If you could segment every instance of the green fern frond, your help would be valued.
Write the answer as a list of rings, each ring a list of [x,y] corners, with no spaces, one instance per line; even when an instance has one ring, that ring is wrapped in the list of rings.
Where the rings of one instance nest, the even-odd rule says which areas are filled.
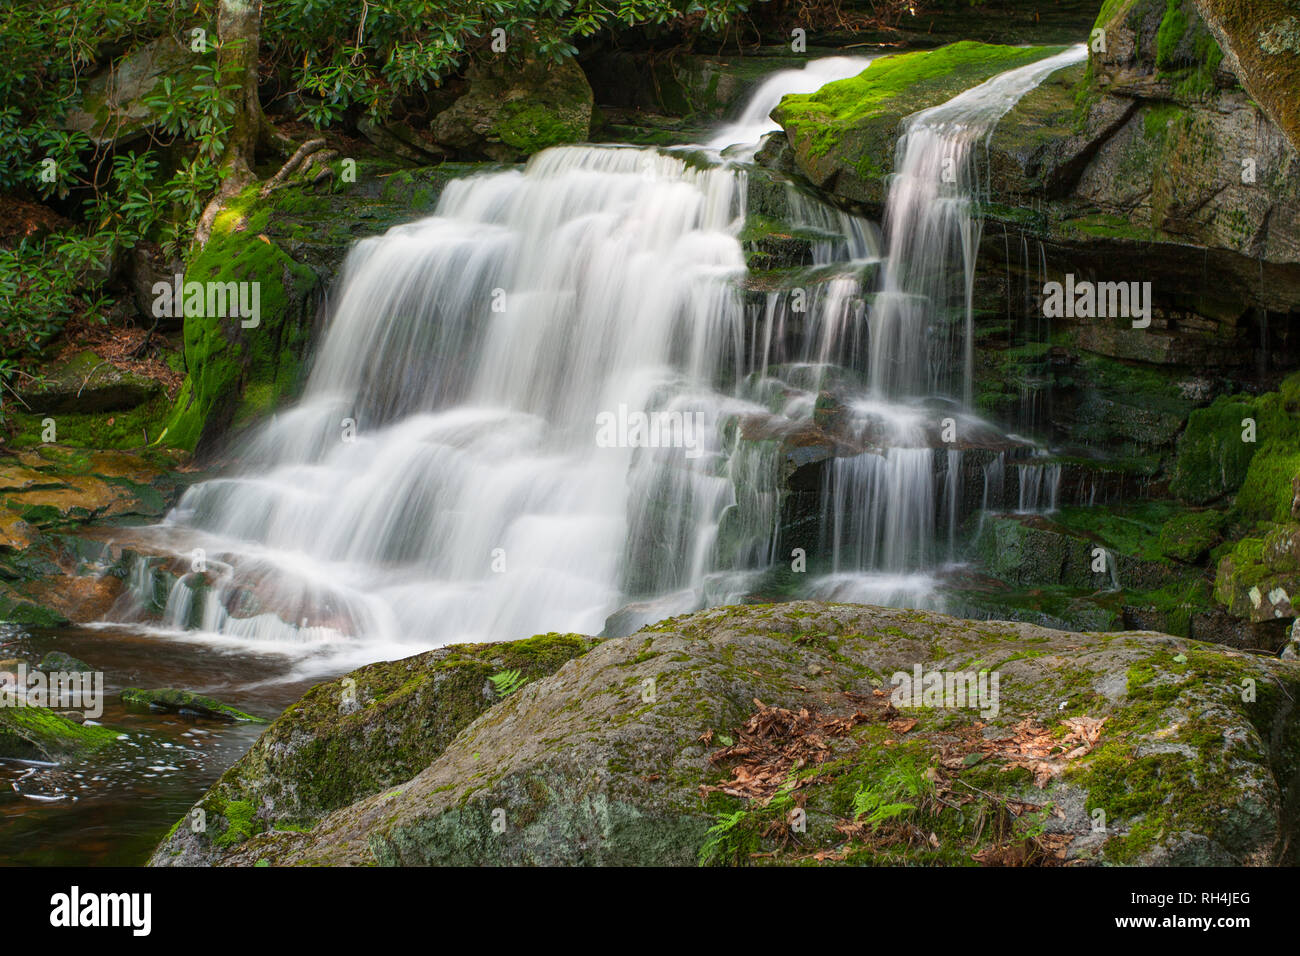
[[[493,675],[489,678],[497,695],[504,698],[508,696],[526,684],[527,680],[518,668],[504,671]]]

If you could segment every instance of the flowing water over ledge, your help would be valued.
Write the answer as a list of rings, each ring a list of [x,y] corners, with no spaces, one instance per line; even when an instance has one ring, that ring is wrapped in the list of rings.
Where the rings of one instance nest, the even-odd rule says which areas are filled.
[[[818,230],[815,274],[798,289],[770,293],[762,317],[752,316],[744,290],[745,163],[631,147],[565,146],[536,155],[525,168],[451,182],[433,216],[361,242],[352,251],[304,398],[266,424],[245,450],[237,473],[192,487],[163,525],[180,539],[199,535],[212,568],[179,576],[164,605],[165,623],[240,637],[292,640],[338,637],[387,644],[496,640],[550,630],[601,633],[618,609],[640,602],[660,617],[746,596],[746,587],[790,550],[779,536],[782,461],[735,424],[764,420],[769,432],[812,425],[827,375],[858,375],[838,429],[862,451],[827,468],[821,561],[803,593],[842,593],[845,575],[863,574],[861,593],[898,593],[891,603],[943,607],[929,576],[956,558],[953,535],[966,514],[962,446],[933,437],[943,422],[971,421],[972,284],[980,174],[976,148],[998,118],[1040,80],[1085,55],[1081,47],[996,78],[910,120],[901,140],[882,242],[875,226],[789,189],[794,226]],[[837,61],[773,79],[805,86],[860,65]],[[762,131],[746,116],[719,134],[718,143]],[[1039,471],[1019,504],[1054,500]],[[776,95],[765,83],[754,102]]]

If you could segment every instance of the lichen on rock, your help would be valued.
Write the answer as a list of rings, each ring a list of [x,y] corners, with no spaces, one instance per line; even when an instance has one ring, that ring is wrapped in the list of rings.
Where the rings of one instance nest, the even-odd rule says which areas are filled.
[[[264,742],[200,802],[232,821],[219,837],[201,840],[180,826],[155,853],[153,864],[209,861],[227,865],[446,864],[945,863],[1034,862],[1218,864],[1281,862],[1293,840],[1281,808],[1289,799],[1297,752],[1289,698],[1300,688],[1298,667],[1154,633],[1078,634],[1002,622],[973,623],[924,612],[797,602],[704,610],[591,646],[560,668],[485,706],[448,739],[446,724],[423,732],[436,741],[385,779],[345,787],[286,827],[280,808],[319,788],[314,776],[325,763],[273,762],[286,745],[303,754],[332,740],[345,740],[354,763],[372,767],[404,732],[410,745],[422,738],[421,721],[452,686],[421,680],[429,697],[369,738],[342,730],[337,683],[319,688],[268,730]],[[813,713],[829,727],[804,765],[780,764],[766,799],[750,798],[730,744],[764,715],[793,725]],[[915,669],[1000,676],[996,708],[892,706],[893,675]],[[909,829],[870,824],[862,808],[896,788],[901,775],[918,781]],[[805,827],[792,831],[784,814],[801,809]],[[324,722],[303,722],[306,705],[320,712]],[[462,651],[450,647],[434,674]]]

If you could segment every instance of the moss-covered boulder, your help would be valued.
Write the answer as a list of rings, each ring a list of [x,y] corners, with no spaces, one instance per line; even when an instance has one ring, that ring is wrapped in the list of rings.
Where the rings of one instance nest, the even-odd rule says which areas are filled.
[[[205,437],[211,438],[225,430],[238,416],[271,406],[298,385],[300,365],[306,350],[315,310],[313,296],[321,279],[309,268],[294,260],[264,233],[272,215],[272,204],[258,201],[258,184],[253,184],[216,216],[209,240],[185,271],[185,283],[219,284],[256,282],[259,315],[246,319],[237,314],[206,315],[206,304],[184,322],[185,361],[188,373],[160,441],[193,451]]]
[[[66,412],[103,412],[134,408],[145,403],[164,391],[162,382],[120,369],[90,350],[85,350],[44,367],[41,376],[33,386],[19,390],[17,394],[27,408],[35,414],[56,414]]]
[[[1230,613],[1253,623],[1272,622],[1289,622],[1297,616],[1296,603],[1300,594],[1300,525],[1290,524],[1261,529],[1260,533],[1240,538],[1220,561],[1216,573],[1215,597]]]
[[[1160,525],[1100,508],[1079,508],[1051,517],[1036,515],[990,515],[983,519],[972,548],[976,559],[989,574],[1009,584],[1023,587],[1056,586],[1098,590],[1119,586],[1138,591],[1150,591],[1174,585],[1185,577],[1183,570],[1167,561],[1157,545]]]
[[[517,642],[447,647],[394,662],[369,665],[340,680],[316,686],[275,721],[240,761],[233,766],[197,805],[206,823],[197,833],[188,815],[155,854],[155,863],[207,863],[260,831],[303,831],[326,814],[409,779],[435,759],[458,732],[506,694],[552,672],[594,646],[596,640],[578,635],[548,634]]]
[[[128,709],[179,714],[185,716],[198,717],[229,722],[242,721],[265,723],[265,719],[247,713],[213,698],[184,690],[171,688],[153,689],[126,688],[120,692],[120,699]]]
[[[1233,864],[1289,862],[1294,840],[1287,806],[1297,765],[1296,718],[1290,703],[1300,689],[1300,667],[1153,633],[1085,634],[1056,632],[1025,624],[967,622],[935,614],[858,606],[798,603],[705,610],[608,641],[490,706],[444,746],[427,751],[427,766],[305,827],[261,829],[248,799],[233,814],[244,838],[214,846],[216,862],[231,865],[358,864],[553,864],[840,863],[989,864],[1010,863]],[[911,678],[919,671],[985,677],[969,698],[957,694],[893,698],[900,674]],[[152,859],[155,864],[193,861],[193,839],[181,824]],[[315,762],[272,784],[280,792],[309,784],[323,764]],[[389,752],[392,729],[368,753]],[[229,776],[204,801],[222,800]]]
[[[1061,47],[1014,47],[963,41],[936,50],[893,55],[875,59],[860,76],[827,84],[816,93],[786,96],[773,112],[794,151],[797,167],[815,185],[849,201],[882,203],[893,166],[901,121],[908,115],[942,103],[1000,73],[1061,52]]]
[[[469,90],[435,118],[433,129],[436,140],[469,158],[484,158],[511,163],[551,146],[584,141],[589,138],[593,101],[592,89],[580,67],[571,58],[558,63],[534,59],[517,65],[500,58],[472,66],[468,72]]]
[[[0,758],[46,761],[57,763],[79,758],[112,744],[120,737],[119,732],[99,725],[76,723],[47,708],[31,706],[2,706],[0,710]]]
[[[1300,150],[1300,104],[1294,94],[1300,87],[1300,9],[1290,0],[1195,0],[1195,6],[1222,48],[1228,55],[1228,64],[1240,78],[1245,88],[1289,138],[1294,147]]]

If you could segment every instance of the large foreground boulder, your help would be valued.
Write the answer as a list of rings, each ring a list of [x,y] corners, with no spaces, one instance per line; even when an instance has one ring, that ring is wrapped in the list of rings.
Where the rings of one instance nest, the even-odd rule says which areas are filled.
[[[1289,862],[1296,731],[1292,702],[1300,688],[1300,667],[1154,633],[1067,634],[1026,624],[967,622],[936,614],[861,606],[799,603],[714,609],[666,621],[626,638],[572,646],[562,667],[498,698],[485,687],[472,702],[437,678],[462,655],[476,682],[485,678],[481,649],[449,648],[318,687],[282,717],[157,849],[153,864],[661,864],[799,862],[1246,864]],[[421,688],[419,706],[401,706],[367,731],[365,712],[384,713],[382,701],[350,711],[344,702],[372,681],[371,673],[388,673],[382,684]],[[921,676],[913,696],[893,695],[898,673]],[[948,696],[922,692],[937,671],[951,683]],[[958,673],[984,694],[959,697]],[[503,663],[528,641],[494,650]],[[203,834],[183,824],[196,817],[206,820]]]

